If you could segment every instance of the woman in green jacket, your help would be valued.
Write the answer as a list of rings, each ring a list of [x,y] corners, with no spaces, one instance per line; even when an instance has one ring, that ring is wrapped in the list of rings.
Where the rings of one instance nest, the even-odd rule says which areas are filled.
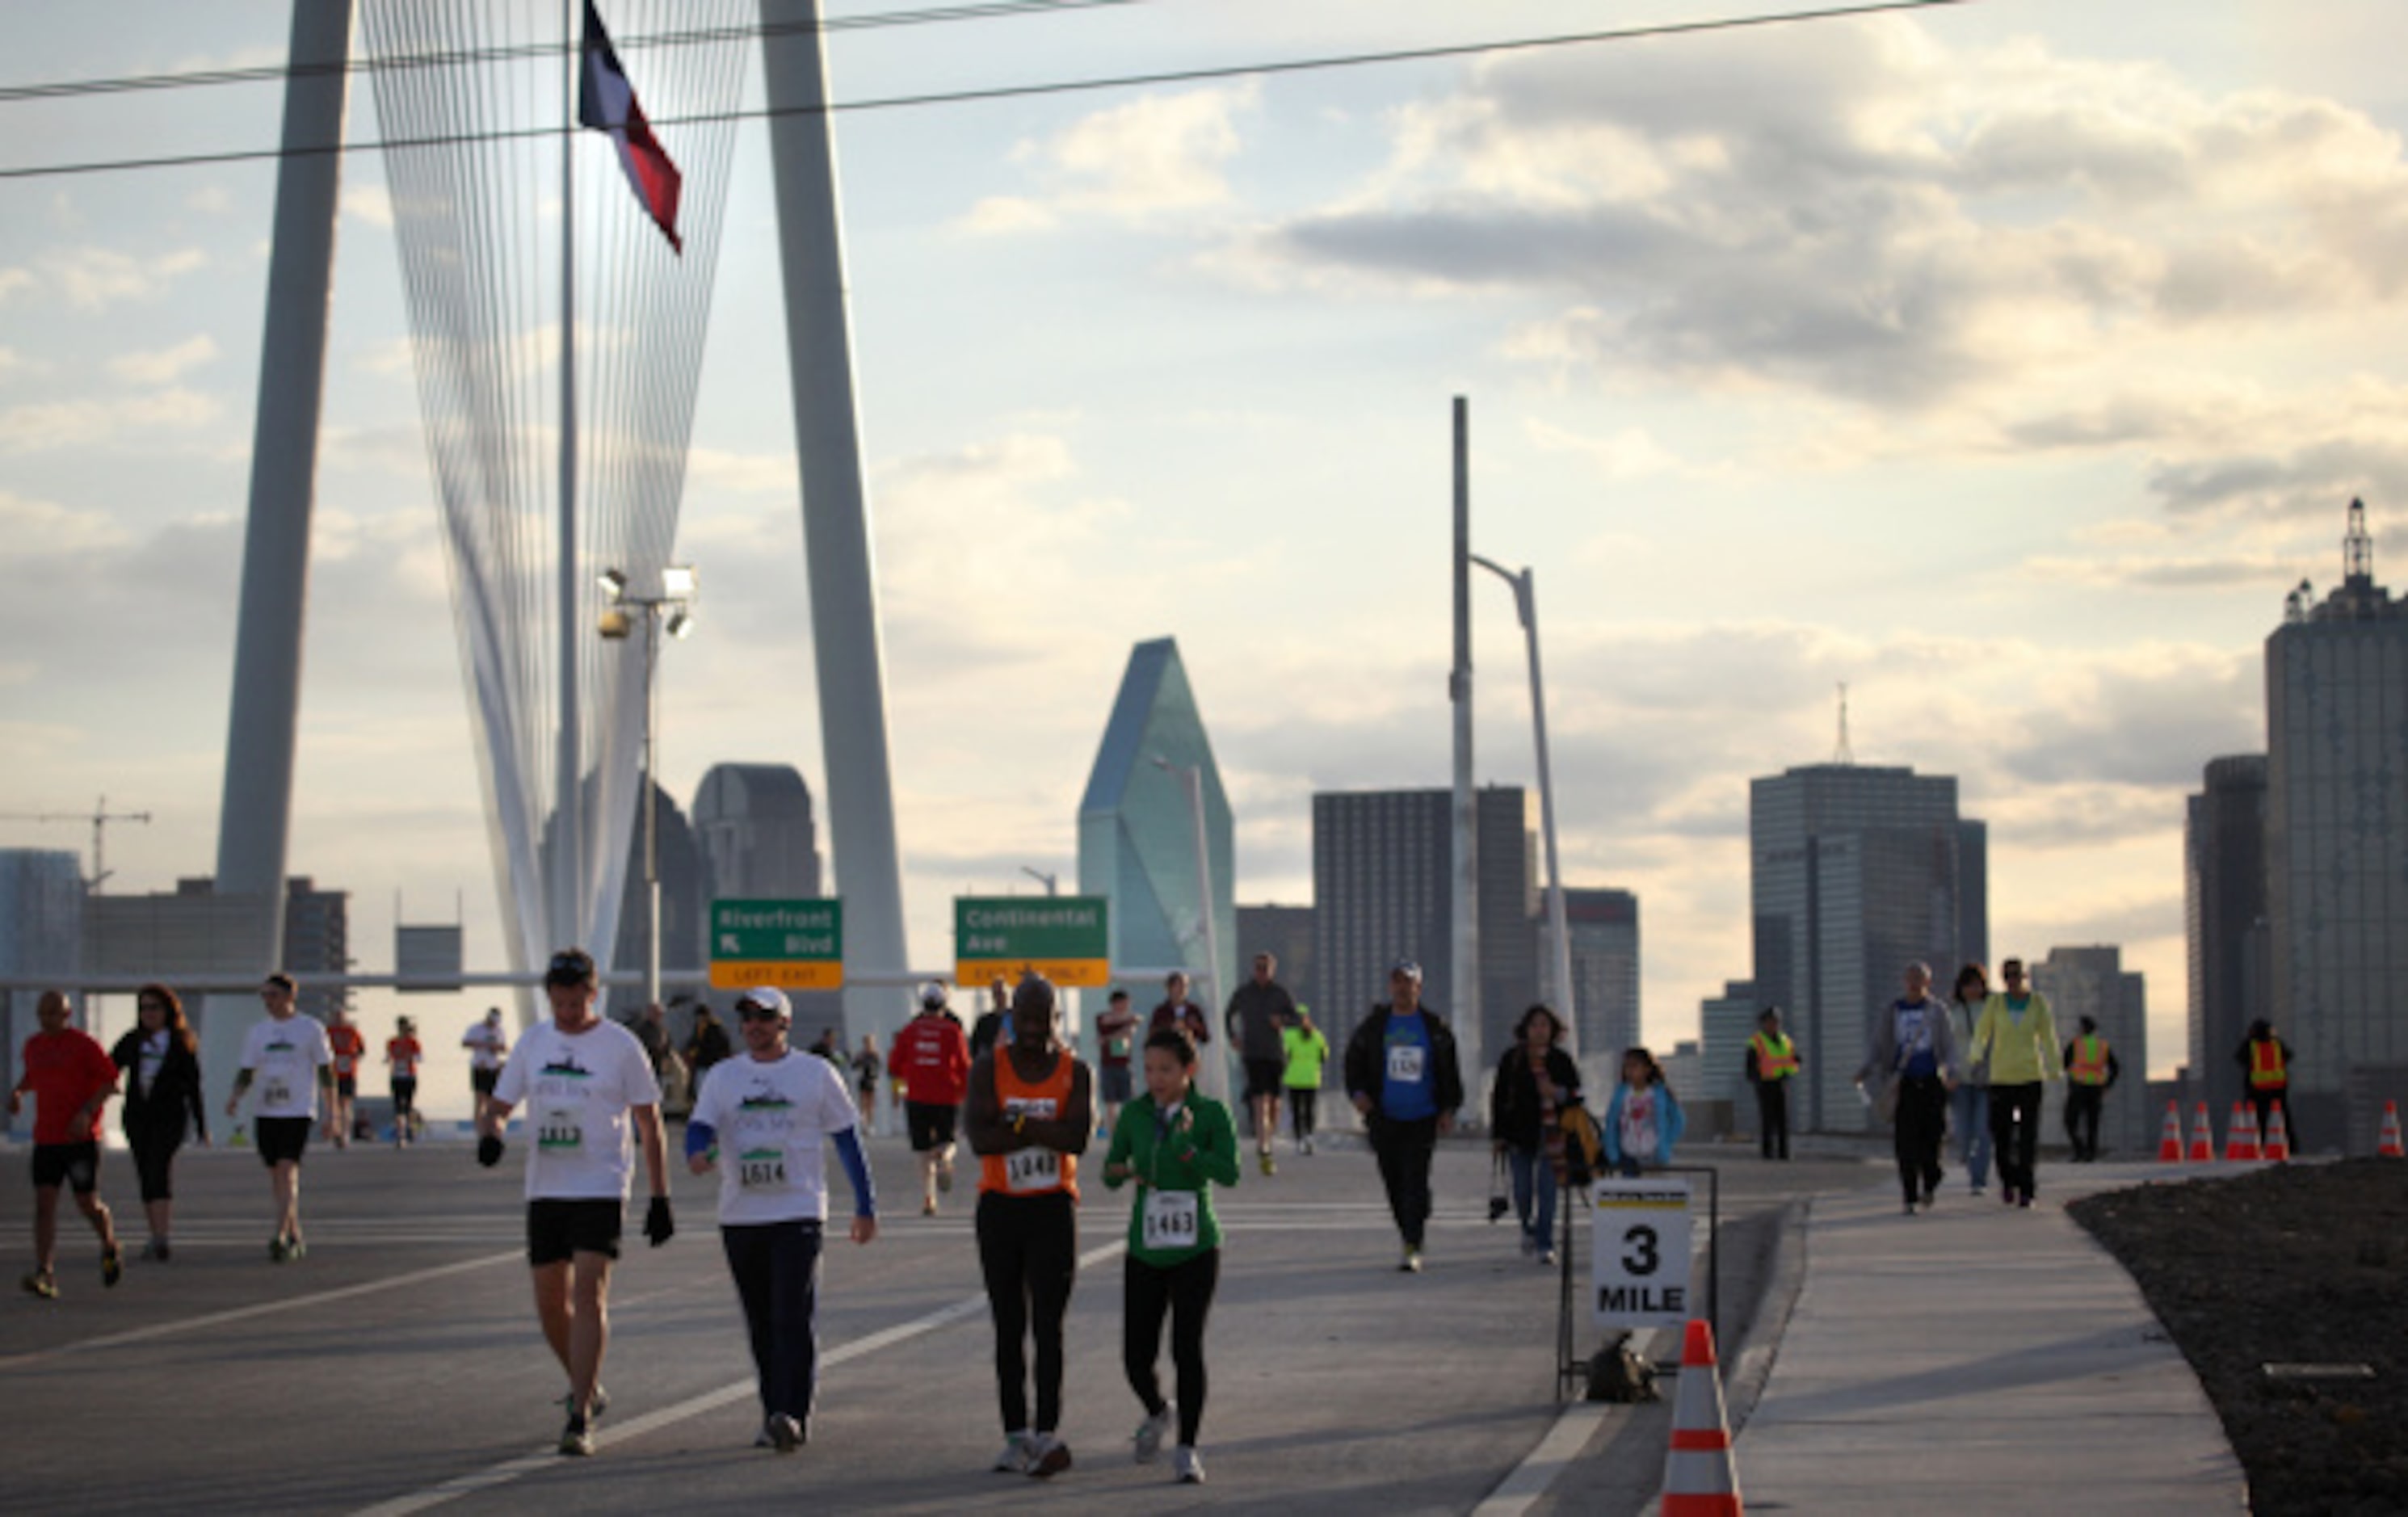
[[[2059,1038],[2046,998],[2028,986],[2022,961],[2009,958],[2000,965],[2005,992],[1989,995],[1975,1027],[1971,1047],[1961,1052],[1964,1066],[1972,1068],[1987,1058],[1990,1127],[2005,1205],[2028,1208],[2033,1204],[2036,1178],[2035,1166],[2043,1082],[2063,1080]]]
[[[1146,1040],[1143,1058],[1146,1094],[1125,1108],[1113,1128],[1103,1178],[1113,1190],[1137,1180],[1125,1264],[1124,1360],[1128,1381],[1147,1412],[1134,1438],[1136,1461],[1152,1463],[1175,1422],[1174,1478],[1182,1483],[1202,1483],[1205,1475],[1196,1447],[1208,1386],[1202,1339],[1219,1273],[1220,1229],[1211,1201],[1211,1185],[1235,1185],[1240,1175],[1237,1138],[1228,1108],[1194,1089],[1196,1050],[1186,1034],[1175,1025],[1154,1031]],[[1177,1402],[1167,1402],[1161,1395],[1155,1367],[1166,1313],[1170,1319]]]

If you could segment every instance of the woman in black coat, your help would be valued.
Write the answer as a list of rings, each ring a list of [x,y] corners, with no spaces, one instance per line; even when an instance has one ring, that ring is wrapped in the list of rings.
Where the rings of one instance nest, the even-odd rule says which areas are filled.
[[[1557,1183],[1564,1161],[1564,1135],[1558,1119],[1564,1107],[1581,1100],[1579,1069],[1560,1045],[1566,1028],[1558,1017],[1546,1005],[1534,1005],[1515,1025],[1515,1041],[1501,1056],[1492,1089],[1491,1129],[1495,1151],[1506,1159],[1512,1173],[1514,1209],[1522,1228],[1522,1253],[1550,1267],[1556,1259],[1553,1238]]]
[[[176,994],[165,984],[150,983],[137,991],[137,1026],[118,1040],[111,1052],[112,1062],[126,1074],[122,1123],[136,1164],[150,1237],[144,1256],[164,1261],[170,1257],[173,1162],[189,1123],[205,1147],[208,1141],[195,1040]]]

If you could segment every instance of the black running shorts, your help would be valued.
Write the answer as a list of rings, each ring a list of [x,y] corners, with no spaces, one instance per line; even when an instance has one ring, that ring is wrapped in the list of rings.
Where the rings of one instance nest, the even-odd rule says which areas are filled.
[[[931,1152],[955,1141],[958,1108],[950,1104],[906,1101],[907,1128],[911,1149],[916,1152]]]
[[[536,1267],[566,1263],[578,1252],[598,1253],[614,1260],[620,1256],[620,1241],[624,1227],[624,1204],[617,1199],[561,1199],[540,1198],[528,1202],[527,1229],[529,1263]]]
[[[64,1183],[77,1195],[91,1195],[96,1188],[100,1147],[94,1140],[73,1143],[36,1145],[32,1157],[32,1182],[36,1189],[56,1188]]]

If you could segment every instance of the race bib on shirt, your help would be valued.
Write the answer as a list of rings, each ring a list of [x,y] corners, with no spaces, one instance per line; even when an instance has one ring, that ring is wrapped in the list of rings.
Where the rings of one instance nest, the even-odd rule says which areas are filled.
[[[584,1143],[581,1111],[569,1108],[551,1108],[543,1111],[538,1124],[537,1138],[538,1150],[546,1154],[566,1156],[581,1152]]]
[[[738,1178],[740,1190],[754,1193],[785,1190],[788,1181],[787,1154],[782,1148],[758,1147],[746,1149],[738,1157]]]
[[[1149,1250],[1170,1250],[1191,1248],[1197,1243],[1199,1224],[1199,1196],[1195,1191],[1149,1191],[1142,1214],[1142,1245]]]
[[[1420,1043],[1395,1043],[1386,1048],[1386,1076],[1390,1081],[1400,1084],[1417,1084],[1424,1079],[1427,1051]]]
[[[1057,1189],[1061,1182],[1060,1156],[1054,1149],[1029,1148],[1013,1152],[1004,1156],[1005,1174],[1008,1190],[1015,1195]]]
[[[293,1104],[293,1091],[290,1081],[280,1077],[270,1077],[263,1085],[261,1099],[263,1105],[271,1108],[283,1108]]]

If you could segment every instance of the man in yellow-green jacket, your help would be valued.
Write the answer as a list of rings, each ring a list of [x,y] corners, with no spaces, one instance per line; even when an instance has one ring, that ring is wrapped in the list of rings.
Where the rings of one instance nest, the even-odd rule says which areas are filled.
[[[2000,969],[2005,991],[1989,995],[1963,1059],[1968,1066],[1988,1058],[1990,1124],[2005,1204],[2028,1208],[2033,1204],[2036,1182],[2035,1166],[2043,1082],[2062,1081],[2064,1071],[2059,1051],[2061,1041],[2045,997],[2028,987],[2022,960],[2007,959]]]

